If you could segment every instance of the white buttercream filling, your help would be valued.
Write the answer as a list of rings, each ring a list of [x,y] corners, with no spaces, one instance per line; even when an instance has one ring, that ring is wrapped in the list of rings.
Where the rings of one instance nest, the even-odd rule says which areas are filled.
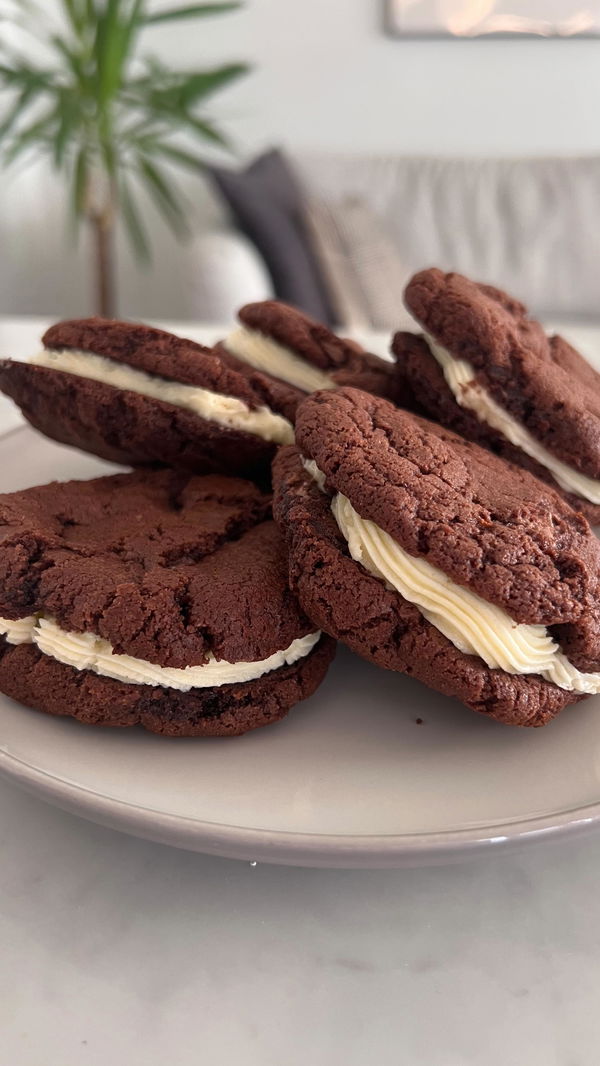
[[[422,559],[412,556],[374,522],[361,518],[346,496],[338,493],[332,497],[331,509],[340,530],[346,541],[352,558],[418,608],[422,615],[463,653],[477,655],[492,669],[499,668],[510,674],[536,674],[566,690],[592,694],[600,692],[600,673],[582,673],[564,656],[543,625],[518,624],[502,609],[452,581],[444,572]],[[304,466],[322,490],[324,486],[324,475],[312,460],[304,460]]]
[[[199,386],[191,386],[152,375],[114,360],[88,352],[73,350],[53,350],[45,349],[30,360],[31,364],[66,373],[105,384],[117,389],[129,391],[188,410],[200,417],[228,428],[252,434],[265,440],[279,444],[293,443],[294,438],[293,427],[287,419],[264,406],[252,410],[241,399],[220,394]]]
[[[547,469],[561,488],[595,504],[600,504],[600,481],[579,472],[554,456],[520,423],[501,407],[481,385],[475,381],[476,371],[472,365],[464,360],[456,358],[430,335],[426,333],[425,338],[434,357],[441,367],[446,381],[457,403],[475,414],[479,421],[488,425],[501,434],[509,441]]]
[[[308,393],[323,389],[331,389],[335,386],[329,374],[312,365],[287,348],[261,332],[249,329],[241,325],[229,335],[225,341],[225,346],[230,353],[259,370],[263,371]]]
[[[309,654],[320,638],[321,633],[317,632],[295,639],[288,648],[259,661],[232,663],[217,659],[210,653],[206,664],[179,669],[159,666],[128,655],[116,654],[109,642],[91,633],[76,633],[64,631],[53,619],[37,616],[31,616],[16,621],[0,618],[0,636],[4,636],[9,644],[33,643],[46,655],[79,671],[85,670],[129,684],[152,685],[186,692],[192,689],[215,687],[255,680],[270,672],[295,663]]]
[[[32,642],[32,632],[36,624],[37,620],[36,616],[28,616],[15,620],[0,618],[0,636],[4,637],[8,644],[15,646]]]

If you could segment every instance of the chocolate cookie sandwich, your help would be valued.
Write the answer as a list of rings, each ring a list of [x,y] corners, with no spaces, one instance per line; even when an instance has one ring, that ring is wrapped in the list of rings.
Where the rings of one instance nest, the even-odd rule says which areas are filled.
[[[554,490],[523,470],[439,426],[357,390],[343,389],[310,396],[299,409],[296,428],[297,447],[282,448],[274,463],[275,498],[274,512],[289,548],[291,586],[316,626],[341,640],[360,655],[378,665],[407,674],[485,714],[508,724],[542,726],[568,705],[600,690],[600,545],[583,516],[572,509]]]
[[[461,276],[430,269],[415,275],[405,292],[406,305],[425,331],[423,337],[398,332],[392,346],[397,363],[401,402],[524,467],[555,487],[575,507],[595,523],[600,522],[600,375],[560,336],[547,336],[539,323],[529,318],[523,305],[495,288],[475,283]]]
[[[96,319],[61,322],[45,333],[42,350],[27,363],[4,361],[0,363],[0,389],[15,400],[30,423],[47,436],[120,464],[137,466],[164,465],[201,473],[212,472],[267,477],[272,457],[278,445],[294,441],[291,421],[265,404],[264,397],[244,375],[227,366],[217,353],[192,342],[148,326]]]
[[[297,309],[278,301],[264,301],[243,306],[238,314],[240,324],[220,346],[236,359],[235,366],[246,365],[287,387],[286,413],[292,418],[299,402],[308,394],[318,390],[350,385],[378,395],[389,396],[395,387],[393,365],[366,351],[354,341],[340,338],[325,326]]]
[[[336,646],[304,616],[289,590],[283,541],[270,515],[270,500],[249,482],[217,476],[192,477],[170,471],[141,471],[89,481],[48,485],[0,496],[0,534],[3,546],[0,573],[0,691],[25,705],[50,714],[71,716],[91,725],[142,727],[167,736],[232,736],[280,720],[293,705],[311,695],[324,677]]]

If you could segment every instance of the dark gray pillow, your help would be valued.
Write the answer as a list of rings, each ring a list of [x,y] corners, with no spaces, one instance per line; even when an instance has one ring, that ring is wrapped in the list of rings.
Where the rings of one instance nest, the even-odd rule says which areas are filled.
[[[276,296],[328,324],[333,324],[335,316],[316,257],[312,249],[304,217],[303,195],[290,164],[279,150],[273,149],[260,156],[244,170],[236,171],[219,167],[209,167],[209,173],[227,204],[239,229],[254,243],[264,260],[272,280]]]

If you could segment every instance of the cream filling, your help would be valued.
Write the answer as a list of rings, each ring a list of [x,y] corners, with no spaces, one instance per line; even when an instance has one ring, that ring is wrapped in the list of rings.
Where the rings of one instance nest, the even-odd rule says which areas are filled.
[[[228,336],[224,343],[228,351],[238,358],[254,367],[309,393],[322,389],[331,389],[335,386],[329,374],[315,367],[295,354],[291,350],[258,331],[252,330],[244,326],[240,326]]]
[[[32,642],[32,633],[37,621],[36,616],[29,616],[15,620],[0,618],[0,636],[4,637],[8,644],[15,646]]]
[[[214,687],[256,680],[265,674],[296,662],[308,655],[320,639],[321,633],[317,632],[295,639],[288,648],[259,661],[230,663],[210,656],[205,664],[181,669],[159,666],[131,656],[115,654],[109,642],[93,634],[68,632],[59,627],[53,619],[36,616],[31,616],[16,621],[0,618],[0,634],[11,644],[33,643],[45,654],[80,671],[85,670],[129,684],[151,685],[182,691]]]
[[[582,673],[564,656],[543,625],[518,624],[503,610],[454,582],[442,571],[424,560],[411,555],[373,521],[362,519],[348,499],[340,493],[332,498],[331,509],[339,528],[347,543],[352,558],[418,608],[422,615],[463,653],[477,655],[492,669],[501,669],[510,674],[536,674],[563,689],[590,694],[600,693],[600,673]],[[314,462],[305,460],[303,464],[322,490],[323,475]]]
[[[473,412],[479,420],[499,432],[509,441],[547,469],[561,488],[595,504],[600,504],[600,481],[580,473],[554,456],[530,434],[528,430],[499,405],[482,386],[475,381],[476,371],[467,361],[456,358],[430,335],[426,333],[425,338],[434,357],[441,367],[446,381],[459,405]]]
[[[281,444],[294,443],[294,432],[291,423],[265,406],[252,410],[240,399],[220,394],[198,386],[192,386],[161,378],[110,359],[88,352],[73,350],[45,350],[30,359],[31,364],[66,373],[105,384],[117,389],[126,390],[188,410],[202,418],[228,428],[252,434],[270,442]]]

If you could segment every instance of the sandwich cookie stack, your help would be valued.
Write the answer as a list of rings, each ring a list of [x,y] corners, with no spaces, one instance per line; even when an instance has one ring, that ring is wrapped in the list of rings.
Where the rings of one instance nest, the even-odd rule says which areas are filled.
[[[262,393],[243,374],[226,365],[217,353],[193,342],[143,325],[92,319],[59,323],[44,334],[42,350],[27,363],[6,360],[0,363],[0,389],[15,400],[29,422],[46,436],[120,464],[138,466],[170,466],[198,473],[215,472],[268,480],[271,460],[279,444],[293,442],[293,427],[288,419],[268,406]]]
[[[270,499],[249,482],[218,476],[189,476],[167,471],[142,471],[88,481],[51,484],[0,497],[0,526],[3,544],[0,584],[0,691],[29,706],[54,715],[68,715],[90,724],[110,726],[141,725],[153,732],[171,736],[232,736],[276,721],[318,687],[334,654],[335,642],[315,629],[289,592],[284,544],[270,514]]]
[[[600,523],[600,374],[561,336],[547,336],[541,325],[529,317],[523,304],[491,286],[477,284],[460,275],[431,269],[420,272],[408,283],[404,302],[424,331],[422,337],[401,331],[394,337],[392,348],[397,362],[398,392],[402,403],[521,466],[557,489],[574,508],[582,512],[593,523]]]
[[[249,366],[168,333],[141,325],[93,319],[60,323],[45,334],[42,351],[27,363],[4,361],[0,366],[0,389],[17,401],[29,423],[51,438],[139,470],[86,482],[56,483],[0,497],[0,525],[4,547],[0,579],[0,691],[33,708],[103,726],[138,725],[169,736],[232,736],[276,721],[318,688],[335,653],[335,641],[315,628],[289,590],[284,542],[271,516],[271,497],[261,490],[270,482],[270,462],[279,445],[295,439],[291,420],[274,405],[282,386]]]
[[[95,319],[61,323],[45,334],[43,350],[28,363],[0,363],[0,388],[15,399],[32,425],[53,438],[136,470],[92,481],[49,485],[0,497],[0,519],[4,548],[0,577],[0,691],[40,711],[109,726],[138,725],[169,736],[232,736],[275,721],[319,687],[339,641],[378,666],[410,676],[505,724],[539,726],[600,689],[600,546],[587,521],[600,518],[600,377],[563,339],[546,335],[521,304],[495,289],[429,269],[410,281],[405,300],[426,333],[397,333],[392,344],[397,364],[387,363],[286,305],[270,301],[241,308],[238,327],[213,350],[149,327]]]
[[[450,431],[355,389],[319,393],[302,404],[296,424],[296,446],[281,449],[274,466],[275,492],[274,512],[289,548],[291,585],[312,622],[375,664],[407,674],[485,714],[510,724],[542,726],[567,705],[600,691],[600,545],[583,516],[575,512],[552,488],[520,469]]]
[[[264,378],[286,388],[286,412],[293,422],[298,405],[307,395],[319,390],[329,390],[346,384],[380,396],[391,396],[396,388],[393,365],[366,351],[354,341],[339,337],[324,325],[298,310],[278,301],[266,301],[246,305],[238,311],[239,325],[218,347],[220,354],[227,353],[235,360],[229,364],[242,372],[244,367],[252,367]]]

